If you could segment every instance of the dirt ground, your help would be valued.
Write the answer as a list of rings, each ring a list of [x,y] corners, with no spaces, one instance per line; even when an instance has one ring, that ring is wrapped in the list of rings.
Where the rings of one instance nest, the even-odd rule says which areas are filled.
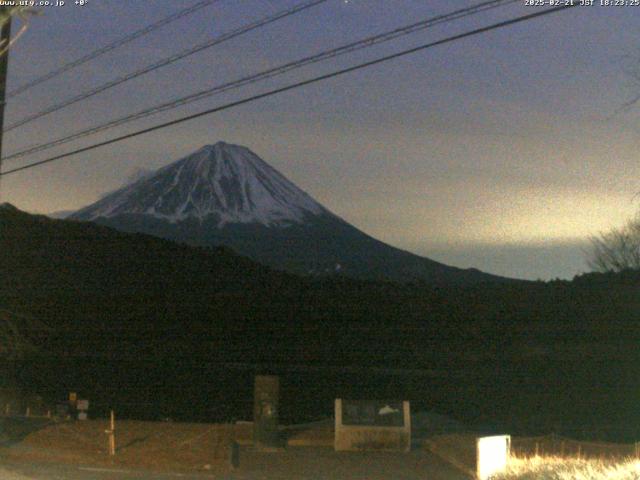
[[[106,430],[110,427],[107,421],[90,420],[81,422],[19,422],[10,428],[12,438],[0,450],[0,462],[14,471],[32,478],[91,479],[167,478],[178,475],[184,478],[209,478],[234,480],[325,479],[369,479],[373,480],[394,479],[465,479],[465,475],[437,456],[418,445],[409,453],[381,452],[334,452],[333,447],[333,430],[331,421],[282,428],[282,435],[287,445],[275,452],[258,452],[251,445],[252,424],[221,425],[126,421],[116,421],[116,456],[109,456]],[[230,440],[237,442],[238,466],[232,467]]]
[[[5,480],[31,480],[30,477],[27,477],[14,471],[9,470],[2,468],[0,468],[0,479]]]
[[[10,439],[0,451],[1,456],[10,460],[61,463],[119,468],[137,468],[158,471],[172,470],[195,471],[219,470],[229,466],[230,441],[235,439],[243,443],[249,442],[251,433],[250,425],[193,424],[162,422],[117,421],[115,430],[116,446],[116,456],[110,456],[108,452],[108,438],[109,422],[105,420],[59,422],[29,421],[25,419],[16,419],[8,425]]]

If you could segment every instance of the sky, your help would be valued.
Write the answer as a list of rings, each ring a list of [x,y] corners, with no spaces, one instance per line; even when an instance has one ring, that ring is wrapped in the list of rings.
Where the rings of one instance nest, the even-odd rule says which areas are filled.
[[[633,75],[640,65],[640,7],[598,6],[578,7],[441,46],[26,171],[2,177],[1,198],[26,211],[42,213],[81,208],[127,182],[138,171],[159,168],[219,140],[247,146],[333,212],[369,234],[392,245],[457,267],[474,267],[495,274],[532,279],[570,278],[587,270],[588,237],[621,225],[638,210],[640,118],[637,108],[623,106],[640,93],[640,84]],[[5,133],[5,155],[165,101],[343,44],[480,2],[464,0],[332,0],[214,47]],[[238,27],[299,3],[291,0],[219,0],[212,5],[7,101],[5,126],[105,82]],[[42,7],[10,52],[8,90],[196,2],[183,0],[89,0],[81,7],[68,0],[64,7]],[[325,62],[83,139],[24,159],[4,162],[3,170],[324,73],[540,9],[524,1],[419,32],[391,42]]]

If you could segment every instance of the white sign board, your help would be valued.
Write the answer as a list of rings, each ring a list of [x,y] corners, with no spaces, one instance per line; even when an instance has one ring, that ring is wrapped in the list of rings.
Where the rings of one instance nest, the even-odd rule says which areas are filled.
[[[506,471],[510,453],[510,435],[502,435],[500,436],[481,437],[477,439],[477,476],[479,480],[488,480],[491,476]]]
[[[388,450],[397,451],[410,451],[411,445],[411,426],[410,405],[409,401],[349,400],[335,399],[335,426],[334,449],[338,451]]]

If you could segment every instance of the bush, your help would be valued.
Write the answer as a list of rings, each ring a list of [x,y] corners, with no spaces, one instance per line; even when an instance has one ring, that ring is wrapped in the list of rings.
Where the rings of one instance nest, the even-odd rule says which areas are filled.
[[[494,476],[494,480],[627,480],[637,480],[640,476],[640,459],[632,458],[620,461],[553,457],[542,457],[538,456],[526,458],[511,457],[507,473]]]

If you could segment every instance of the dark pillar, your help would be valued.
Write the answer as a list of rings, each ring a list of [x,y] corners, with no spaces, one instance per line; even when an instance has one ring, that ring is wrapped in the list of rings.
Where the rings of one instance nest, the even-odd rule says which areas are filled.
[[[276,449],[281,447],[279,439],[278,428],[279,388],[279,376],[265,376],[259,375],[255,377],[254,392],[254,447],[265,450]]]

